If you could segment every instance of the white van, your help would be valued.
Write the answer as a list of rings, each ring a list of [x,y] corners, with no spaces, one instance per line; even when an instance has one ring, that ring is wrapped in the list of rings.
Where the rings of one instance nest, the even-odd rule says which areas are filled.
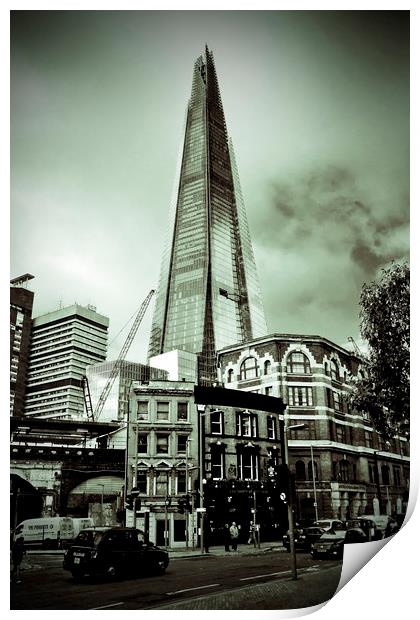
[[[74,538],[76,538],[80,531],[86,528],[94,527],[94,520],[91,518],[77,518],[73,517],[72,520],[73,522]]]
[[[14,540],[23,536],[25,546],[42,547],[48,549],[61,547],[62,542],[67,542],[73,540],[74,536],[74,532],[73,519],[69,517],[45,517],[25,520],[16,527],[14,535]]]

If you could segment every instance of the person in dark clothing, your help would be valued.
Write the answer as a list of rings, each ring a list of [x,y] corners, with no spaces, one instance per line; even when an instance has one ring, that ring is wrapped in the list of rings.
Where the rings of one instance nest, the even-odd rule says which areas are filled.
[[[229,529],[232,547],[232,550],[235,551],[237,550],[237,545],[239,534],[239,530],[235,522],[232,522],[232,524]]]
[[[23,557],[26,553],[24,546],[24,538],[19,536],[12,545],[12,561],[13,565],[12,570],[12,580],[16,583],[21,583],[20,576],[20,567]]]
[[[231,538],[230,535],[229,524],[226,523],[224,527],[224,542],[225,550],[226,552],[230,552],[230,542]]]

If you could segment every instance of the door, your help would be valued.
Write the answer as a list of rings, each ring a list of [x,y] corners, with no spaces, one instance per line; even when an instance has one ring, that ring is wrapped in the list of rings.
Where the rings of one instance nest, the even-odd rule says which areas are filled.
[[[156,545],[164,547],[165,545],[165,522],[162,518],[162,520],[157,520],[156,523]],[[167,531],[168,543],[169,541],[169,520],[168,522],[168,533]]]

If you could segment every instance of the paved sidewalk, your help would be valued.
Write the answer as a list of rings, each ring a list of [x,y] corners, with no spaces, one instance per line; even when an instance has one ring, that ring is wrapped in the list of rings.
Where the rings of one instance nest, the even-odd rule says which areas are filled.
[[[230,550],[228,553],[223,546],[214,546],[209,548],[209,554],[201,553],[201,549],[197,548],[186,550],[185,548],[175,549],[169,549],[168,551],[170,559],[174,559],[186,557],[201,556],[223,556],[248,555],[263,554],[274,551],[286,552],[285,548],[280,544],[276,542],[266,542],[261,543],[260,547],[246,544],[238,545],[237,551]]]

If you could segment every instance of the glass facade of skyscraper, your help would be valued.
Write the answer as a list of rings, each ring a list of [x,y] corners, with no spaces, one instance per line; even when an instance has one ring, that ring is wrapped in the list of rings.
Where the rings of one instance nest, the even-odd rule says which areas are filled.
[[[229,345],[264,334],[267,330],[244,206],[232,148],[229,142],[212,53],[206,48],[205,58],[199,56],[194,67],[192,90],[187,113],[184,142],[172,229],[164,255],[150,339],[149,356],[177,349],[199,354],[199,378],[202,383],[216,380],[215,351]]]

